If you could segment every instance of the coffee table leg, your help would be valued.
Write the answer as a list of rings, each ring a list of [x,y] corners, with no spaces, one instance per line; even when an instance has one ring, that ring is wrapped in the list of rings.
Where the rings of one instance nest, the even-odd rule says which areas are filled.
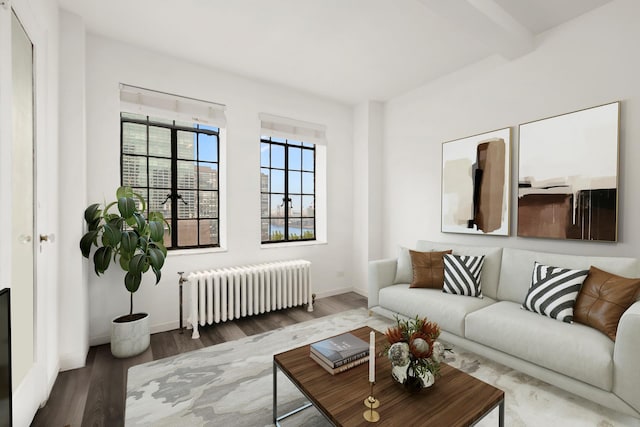
[[[273,363],[273,420],[275,425],[277,426],[279,425],[277,417],[277,367],[275,361]]]
[[[499,407],[499,427],[504,427],[504,399],[500,402]]]
[[[280,427],[280,421],[314,405],[310,401],[297,408],[281,416],[277,416],[277,374],[278,368],[276,363],[274,359],[273,366],[273,420],[276,427]]]

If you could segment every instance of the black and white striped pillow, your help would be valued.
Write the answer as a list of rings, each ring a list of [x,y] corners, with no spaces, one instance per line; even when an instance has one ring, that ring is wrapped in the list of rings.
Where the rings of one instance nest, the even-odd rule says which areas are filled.
[[[579,292],[582,285],[588,274],[588,270],[575,270],[544,265],[534,261],[534,267],[532,277],[531,285],[522,305],[523,308],[564,322],[573,323],[573,309]]]
[[[443,256],[444,264],[444,279],[443,292],[452,294],[476,297],[482,298],[481,285],[481,273],[484,260],[484,256],[465,256],[447,254]]]

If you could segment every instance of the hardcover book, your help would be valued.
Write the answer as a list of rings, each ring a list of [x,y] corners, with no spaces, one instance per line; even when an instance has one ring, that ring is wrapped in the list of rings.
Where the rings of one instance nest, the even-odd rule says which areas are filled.
[[[331,368],[336,368],[359,359],[369,356],[369,344],[363,340],[349,333],[346,333],[317,342],[310,345],[310,352],[323,361]]]
[[[365,356],[335,368],[331,368],[327,363],[322,360],[314,353],[310,353],[310,357],[323,368],[332,375],[338,374],[354,367],[362,364],[368,361],[370,357]]]

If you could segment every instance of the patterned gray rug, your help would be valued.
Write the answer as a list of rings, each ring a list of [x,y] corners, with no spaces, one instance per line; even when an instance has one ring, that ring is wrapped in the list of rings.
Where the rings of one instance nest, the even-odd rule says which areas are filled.
[[[125,425],[129,427],[138,426],[235,426],[255,427],[272,425],[272,362],[274,354],[366,325],[383,332],[393,321],[377,316],[369,317],[366,309],[357,309],[260,334],[132,367],[128,373]],[[640,420],[607,409],[472,353],[454,348],[454,353],[447,358],[447,363],[505,391],[505,426],[523,426],[606,427],[629,426],[640,427]],[[304,400],[302,396],[283,374],[278,373],[279,415],[299,406]],[[310,408],[282,422],[282,426],[330,426],[315,409]],[[476,425],[484,427],[497,426],[497,409]]]

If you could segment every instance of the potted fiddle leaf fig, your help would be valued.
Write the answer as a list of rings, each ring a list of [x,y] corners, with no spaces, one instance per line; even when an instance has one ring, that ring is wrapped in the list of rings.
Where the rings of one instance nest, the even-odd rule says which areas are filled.
[[[112,320],[111,337],[111,351],[115,357],[130,357],[141,353],[149,347],[150,339],[148,313],[133,313],[133,295],[139,288],[142,281],[143,274],[151,270],[155,276],[156,286],[161,278],[161,272],[167,253],[164,243],[165,228],[168,224],[160,212],[151,212],[145,219],[146,201],[129,187],[123,186],[116,190],[116,201],[103,205],[96,203],[86,208],[84,215],[88,230],[80,240],[80,247],[83,257],[90,259],[92,247],[96,247],[92,259],[96,275],[100,276],[112,265],[118,265],[124,272],[124,286],[130,294],[129,313]]]

